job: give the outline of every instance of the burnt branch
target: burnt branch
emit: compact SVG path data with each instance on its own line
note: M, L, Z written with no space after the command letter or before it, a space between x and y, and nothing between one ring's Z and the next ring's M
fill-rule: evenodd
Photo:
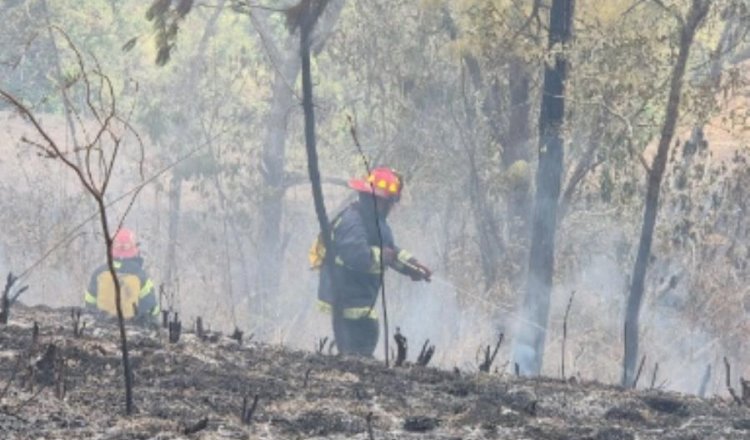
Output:
M741 388L741 399L744 405L746 405L750 404L750 381L747 380L743 378L740 378Z
M71 309L71 318L72 324L73 334L75 338L80 338L83 334L86 327L86 322L81 323L81 319L82 313L80 308L76 307Z
M417 359L416 364L423 367L427 366L431 360L434 354L435 350L435 345L429 345L430 340L428 338L423 345L419 355Z
M652 375L650 387L650 389L654 389L656 384L657 376L659 368L659 363L657 362L656 361Z
M169 342L173 344L177 343L179 340L181 335L182 325L181 321L179 318L179 313L175 313L171 321L170 319L168 326L169 338Z
M244 425L250 425L252 422L252 418L255 411L257 407L259 397L258 394L254 395L252 403L250 407L248 407L249 400L249 396L245 395L243 398L243 403L241 416L241 420Z
M568 329L567 324L575 293L575 290L571 292L564 316L563 323L563 331L561 347L561 377L564 381L566 378L565 364L566 352L566 346Z
M201 340L205 339L205 332L204 330L202 317L198 316L196 319L196 334Z
M375 439L372 426L373 413L369 411L366 417L366 421L368 436L369 440L375 440Z
M23 286L15 292L12 296L11 292L18 280L18 277L14 276L12 272L9 272L6 279L6 283L0 301L0 324L5 325L8 323L11 308L20 295L28 289L28 286Z
M64 399L67 391L66 377L67 369L66 359L62 356L58 356L55 363L54 379L55 391L55 397L61 400Z
M396 358L394 364L397 367L402 366L406 359L407 355L407 338L400 333L400 329L401 328L397 327L395 332L394 337L397 347L397 353Z
M244 333L245 332L241 331L238 327L235 327L235 329L230 338L237 341L240 344L242 344Z
M500 333L497 340L494 350L490 351L490 346L488 345L486 346L484 360L479 367L479 371L486 372L490 371L491 367L495 360L500 348L504 338L504 333Z
M327 336L319 339L318 344L317 350L318 354L322 354L325 348L328 341L328 337Z
M731 369L730 364L727 358L728 357L724 357L725 370L726 376L726 386L729 393L735 402L736 403L741 406L743 402L737 394L731 385Z
M637 384L639 380L641 374L645 363L646 357L647 356L643 355L640 363L635 377L631 387L632 389L636 389L637 388Z

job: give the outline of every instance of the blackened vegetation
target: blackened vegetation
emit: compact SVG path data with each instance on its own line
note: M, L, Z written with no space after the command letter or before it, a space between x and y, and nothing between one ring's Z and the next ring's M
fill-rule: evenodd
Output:
M317 348L317 352L321 354L323 353L329 338L326 336L327 337L323 337L318 340Z
M202 317L198 316L196 319L195 329L197 337L200 339L205 339L205 334L204 330Z
M439 424L439 419L433 417L425 416L414 416L406 418L403 424L403 430L410 432L426 432L434 430Z
M243 402L241 416L242 423L245 425L250 425L252 422L252 417L256 410L259 401L259 397L256 393L252 400L252 404L249 404L250 400L248 395L243 396Z
M75 338L79 338L82 336L87 324L85 322L81 322L81 308L71 308L71 317L73 334Z
M208 419L209 418L205 417L188 426L187 425L183 431L183 435L190 435L206 429L208 425Z
M750 381L740 377L741 395L738 395L734 388L732 387L731 382L731 368L728 359L724 357L725 370L726 376L726 386L729 393L736 404L742 406L750 406Z
M28 285L20 287L13 295L11 292L18 279L9 271L6 281L5 288L4 286L0 307L0 324L7 324L10 314L10 309L17 299L28 289Z
M231 336L230 335L231 339L232 339L236 341L240 344L242 344L244 335L244 332L242 331L237 327L235 327L235 329Z
M318 354L324 354L333 355L333 350L335 346L335 340L327 336L325 337L319 338L315 349ZM327 351L325 350L327 345Z
M0 356L0 425L4 438L91 438L114 427L122 430L119 439L152 438L159 433L169 438L199 432L202 438L308 438L313 436L339 438L414 438L414 434L442 438L465 438L468 432L484 433L485 438L612 439L710 438L720 431L723 438L743 440L750 429L750 413L745 407L656 391L641 393L590 383L576 383L540 378L531 380L465 372L461 375L432 368L387 368L376 360L327 356L313 352L292 352L259 344L239 346L223 335L223 343L207 344L196 338L185 338L174 346L147 330L133 335L131 343L133 364L138 373L139 412L129 418L114 410L120 384L116 344L117 328L109 322L89 324L95 329L79 339L56 330L69 324L69 312L39 312L19 305L9 326L0 330L0 343L6 356ZM35 320L44 323L34 343L32 325Z
M396 343L397 347L397 353L394 365L398 367L403 365L406 359L407 355L407 338L401 334L400 330L401 329L397 327L394 335L394 339Z
M423 345L419 355L417 359L416 364L423 367L428 365L432 358L434 354L435 350L435 345L429 345L430 340L428 338Z
M497 342L492 352L489 345L486 346L484 354L484 358L483 362L479 365L479 371L486 372L490 371L491 367L495 360L499 350L504 338L504 334L500 332Z
M178 342L180 338L182 329L182 323L179 318L179 313L174 313L171 320L170 319L168 323L169 341L170 343L174 344Z

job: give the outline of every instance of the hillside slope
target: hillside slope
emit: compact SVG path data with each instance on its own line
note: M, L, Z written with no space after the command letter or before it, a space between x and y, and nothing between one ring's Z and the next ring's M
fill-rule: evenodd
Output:
M548 379L530 380L473 372L443 371L413 366L387 369L379 362L280 349L217 335L203 340L186 331L177 344L170 344L164 331L130 331L131 352L135 373L136 415L123 417L123 395L116 327L109 324L90 324L81 338L73 338L70 311L16 306L9 325L0 329L0 430L3 439L162 439L185 438L208 439L302 438L406 439L411 438L460 439L587 439L606 440L645 439L750 439L750 412L729 402L656 392L633 392L594 383L575 383ZM248 426L239 420L245 395L250 405L257 394L257 406ZM34 321L39 323L39 336L32 342ZM198 432L186 434L185 429L193 428Z

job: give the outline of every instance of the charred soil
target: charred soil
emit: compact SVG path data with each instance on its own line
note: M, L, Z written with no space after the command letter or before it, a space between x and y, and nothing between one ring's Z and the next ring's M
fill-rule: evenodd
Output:
M653 439L750 439L750 411L727 400L699 398L655 391L637 392L600 384L548 379L526 379L476 372L444 371L410 365L386 369L382 362L289 350L246 341L241 343L226 336L184 333L177 344L171 344L165 331L129 328L135 387L136 411L130 418L124 415L124 393L116 326L90 322L80 338L74 337L69 311L15 306L8 326L0 328L0 436L4 439L174 439L334 438L383 439L433 438L438 439L580 439L603 440Z

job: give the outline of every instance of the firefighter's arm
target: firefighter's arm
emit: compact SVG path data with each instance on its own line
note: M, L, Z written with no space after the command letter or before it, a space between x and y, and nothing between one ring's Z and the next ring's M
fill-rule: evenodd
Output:
M160 310L156 297L153 281L149 278L144 276L143 278L141 290L139 294L139 299L137 307L139 317L148 317L153 318L158 317Z
M84 296L85 308L88 309L98 309L97 302L97 278L95 273L91 278L89 285L85 292Z
M334 245L336 249L336 263L355 271L366 273L376 274L381 272L381 250L379 246L371 246L368 244L366 231L363 225L351 216L345 216L342 220L334 232Z
M419 262L411 253L404 249L395 248L396 256L390 266L399 273L410 276L413 281L417 281L424 280L430 282L432 273L431 270Z

